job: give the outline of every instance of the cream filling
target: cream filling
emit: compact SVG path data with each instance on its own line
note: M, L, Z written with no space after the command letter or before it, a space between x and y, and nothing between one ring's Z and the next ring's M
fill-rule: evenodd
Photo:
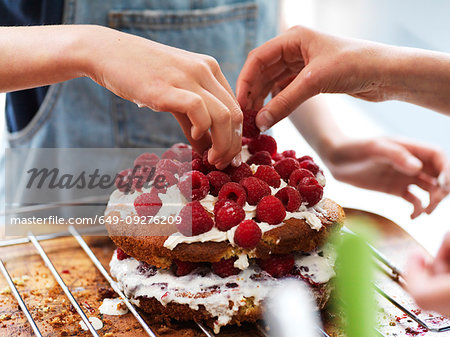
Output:
M156 298L164 306L170 303L187 304L192 310L198 310L202 304L212 317L217 317L215 324L215 332L218 333L221 326L228 324L233 316L237 313L240 307L245 305L248 298L253 298L254 305L260 305L273 289L281 280L273 278L253 263L247 268L237 275L222 278L210 271L203 277L194 272L185 276L176 277L171 270L157 269L155 276L146 276L138 271L139 262L133 258L129 258L119 261L115 252L109 265L111 275L116 278L119 286L130 299L139 306L138 297ZM323 257L316 253L305 255L299 253L295 254L295 263L304 277L308 277L314 282L319 284L328 282L334 275L333 267L334 263L334 255L324 250ZM246 257L240 257L236 262L245 263ZM260 274L260 278L250 277L255 274ZM206 292L208 296L197 296ZM233 303L230 309L229 300Z

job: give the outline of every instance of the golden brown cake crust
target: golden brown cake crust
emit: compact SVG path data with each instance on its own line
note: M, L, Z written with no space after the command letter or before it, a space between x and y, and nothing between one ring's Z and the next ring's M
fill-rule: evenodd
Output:
M242 253L242 248L233 246L228 242L208 242L184 243L178 244L173 250L163 247L168 235L152 236L135 235L130 236L123 233L131 233L136 224L127 224L123 221L117 222L105 223L111 238L124 252L140 261L144 261L160 268L169 268L174 259L196 262L217 262L223 258L227 259ZM284 254L295 251L310 252L326 241L332 231L340 229L344 218L344 211L338 204L329 199L324 199L322 207L326 212L326 216L321 218L323 226L319 231L312 229L305 220L292 218L285 221L284 225L265 232L260 242L254 251L246 253L252 258L266 258L271 254ZM120 211L108 207L105 213L107 217L120 216ZM150 227L149 223L140 228Z

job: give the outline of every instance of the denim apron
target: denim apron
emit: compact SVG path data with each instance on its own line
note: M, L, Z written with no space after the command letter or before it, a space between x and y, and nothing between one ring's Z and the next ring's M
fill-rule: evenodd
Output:
M276 35L278 24L278 1L274 0L78 0L66 0L64 14L64 24L97 24L144 37L151 40L186 50L213 56L218 61L225 76L234 89L240 71L250 50ZM147 108L141 109L134 104L119 97L87 78L79 78L51 86L38 112L29 124L20 131L7 135L8 146L12 148L93 148L168 147L185 139L181 129L171 113L155 112ZM61 199L70 200L70 190ZM29 166L33 160L32 154L26 161ZM92 165L92 161L84 159L84 165ZM108 163L95 162L96 167L109 164ZM17 193L21 193L19 186Z

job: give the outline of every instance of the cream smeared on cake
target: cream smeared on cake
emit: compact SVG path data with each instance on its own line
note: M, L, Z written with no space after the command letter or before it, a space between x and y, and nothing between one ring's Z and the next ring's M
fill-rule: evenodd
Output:
M131 257L119 261L115 252L109 266L111 275L117 279L119 285L127 297L131 298L138 306L140 297L156 298L163 306L169 303L187 304L192 310L198 310L201 305L210 313L212 317L216 317L215 332L218 333L221 326L227 325L238 311L240 307L247 303L247 299L252 298L253 303L256 307L268 296L273 287L282 282L263 271L253 262L239 274L222 278L206 269L203 273L193 272L185 276L177 277L171 270L153 269L147 275L144 268L139 268L140 262ZM300 277L309 281L313 284L320 284L327 283L334 275L334 255L329 247L325 246L322 252L313 252L309 254L295 253L295 265ZM248 263L245 256L236 260L237 264Z

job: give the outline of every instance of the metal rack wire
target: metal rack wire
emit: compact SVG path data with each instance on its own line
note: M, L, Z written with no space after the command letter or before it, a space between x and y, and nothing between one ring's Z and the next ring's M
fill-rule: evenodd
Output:
M98 336L97 332L70 291L53 265L45 251L39 242L65 236L72 236L86 253L96 267L109 283L114 291L120 296L130 311L148 335L152 337L156 337L155 333L120 289L118 285L111 277L84 239L82 238L81 234L89 234L104 231L104 226L97 226L77 231L75 227L69 226L67 231L56 233L36 236L31 233L26 237L2 241L0 243L0 247L3 247L27 243L32 243L64 292L93 336ZM20 307L24 313L36 336L42 336L36 323L16 287L0 257L0 269L7 281L10 288ZM429 331L438 332L450 331L450 325L438 328L430 326L414 313L402 305L392 297L385 293L382 289L375 285L375 290L382 296L405 314ZM395 267L383 254L373 247L370 246L375 259L389 269L393 279L398 281L402 277L402 273L400 269ZM196 322L197 326L206 336L211 337L215 334L207 327L200 322ZM261 335L267 336L267 331L262 324L258 323L254 324ZM326 332L319 328L320 334L325 337L330 337ZM356 235L345 227L344 232L354 235ZM384 336L377 330L376 333L380 336Z

